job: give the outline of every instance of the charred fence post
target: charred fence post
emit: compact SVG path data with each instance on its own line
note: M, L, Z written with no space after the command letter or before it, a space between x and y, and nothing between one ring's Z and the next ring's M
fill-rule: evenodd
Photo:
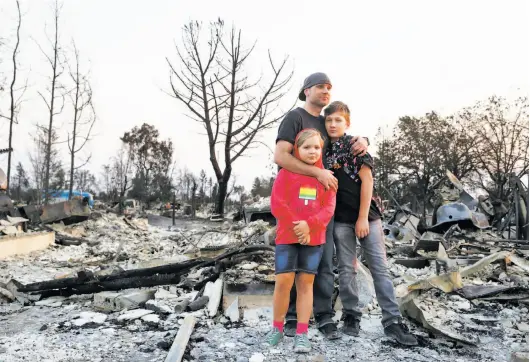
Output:
M172 212L172 225L175 226L175 214L176 202L176 198L175 193L173 193L173 197Z

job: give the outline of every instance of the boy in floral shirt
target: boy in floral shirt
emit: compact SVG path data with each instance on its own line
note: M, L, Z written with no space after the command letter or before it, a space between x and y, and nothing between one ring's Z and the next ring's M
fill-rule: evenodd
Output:
M334 238L339 266L339 289L345 317L343 333L356 336L359 334L361 313L358 304L359 300L356 279L357 260L356 253L356 236L359 240L374 281L377 300L382 310L382 322L385 334L404 345L417 345L416 339L403 323L388 270L380 210L373 197L374 186L372 173L374 165L372 157L368 154L361 156L352 156L349 151L351 139L345 132L350 124L350 112L346 104L339 102L333 102L324 111L326 129L331 142L326 151L325 168L333 170L338 183L334 221Z

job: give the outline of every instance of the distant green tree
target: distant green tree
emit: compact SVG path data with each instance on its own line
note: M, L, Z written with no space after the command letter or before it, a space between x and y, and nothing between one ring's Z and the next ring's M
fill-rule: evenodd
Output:
M258 177L257 176L254 180L251 190L251 195L254 196L260 195L262 190L261 181L262 180Z
M135 167L135 179L133 182L133 187L130 193L138 197L149 205L152 201L156 200L157 196L168 194L167 185L169 178L169 168L172 163L173 153L173 146L170 140L163 141L159 140L159 131L153 126L145 123L140 127L134 127L130 132L125 132L121 139L128 147L132 156L132 161Z
M16 199L21 201L22 197L22 191L23 191L29 187L29 181L28 176L21 162L19 162L16 167L15 183L16 187Z

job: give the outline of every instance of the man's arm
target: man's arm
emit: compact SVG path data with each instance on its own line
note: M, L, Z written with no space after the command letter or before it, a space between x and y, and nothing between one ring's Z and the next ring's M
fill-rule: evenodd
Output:
M352 145L351 150L353 156L364 156L367 152L369 144L369 141L367 137L355 136L353 136L351 142Z
M292 155L293 145L285 140L279 140L276 144L274 155L274 162L281 167L291 172L317 178L320 183L327 189L337 190L338 182L331 171L318 168L318 167L306 164Z

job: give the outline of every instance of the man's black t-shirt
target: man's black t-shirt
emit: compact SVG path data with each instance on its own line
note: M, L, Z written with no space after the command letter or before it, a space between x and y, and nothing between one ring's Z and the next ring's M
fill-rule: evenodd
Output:
M312 128L317 129L321 134L325 142L324 149L327 147L328 139L325 124L324 117L320 115L321 116L316 117L307 112L304 108L299 107L292 110L286 114L279 127L276 142L283 140L288 142L294 145L296 137L303 129Z

